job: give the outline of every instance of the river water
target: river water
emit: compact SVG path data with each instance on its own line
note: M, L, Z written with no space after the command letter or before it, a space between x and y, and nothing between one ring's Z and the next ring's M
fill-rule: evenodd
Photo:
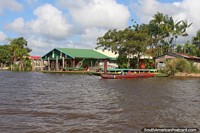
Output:
M109 80L102 79L98 76L63 74L47 74L36 72L18 72L0 71L0 133L33 133L48 132L52 133L57 132L76 132L78 133L87 132L116 133L114 132L129 133L140 133L142 128L147 127L172 127L176 128L185 127L193 127L200 128L200 78L171 78L173 77L135 79L127 80L123 79L119 80L115 79Z

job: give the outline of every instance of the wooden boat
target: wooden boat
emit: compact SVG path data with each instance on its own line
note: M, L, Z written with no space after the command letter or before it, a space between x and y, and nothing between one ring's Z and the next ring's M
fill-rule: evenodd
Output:
M141 75L141 73L149 73L154 74L154 77L167 77L170 75L168 74L158 72L158 70L156 69L125 69L121 68L123 69L117 68L119 69L108 69L107 71L107 75L123 75L129 72L132 72L133 74L137 73L136 74L140 73L140 76L144 76L143 74ZM99 75L100 77L100 74Z
M111 74L113 75L106 74L102 74L101 72L101 77L105 79L123 79L138 78L146 78L153 77L156 75L152 73L133 73L129 72L125 75L115 75Z

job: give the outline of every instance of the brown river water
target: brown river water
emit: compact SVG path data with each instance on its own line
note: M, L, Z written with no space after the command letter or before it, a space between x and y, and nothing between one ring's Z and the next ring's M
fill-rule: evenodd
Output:
M135 79L128 80L124 79L115 79L107 80L97 76L64 74L47 74L36 72L16 72L0 71L0 133L41 133L45 132L54 133L61 133L65 132L74 133L85 133L89 132L93 133L140 133L142 128L147 127L157 127L162 128L166 127L171 128L200 128L200 78L176 78L172 77Z

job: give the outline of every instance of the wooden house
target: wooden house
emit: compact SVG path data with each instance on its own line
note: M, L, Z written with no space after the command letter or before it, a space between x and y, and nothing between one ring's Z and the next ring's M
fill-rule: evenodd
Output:
M155 66L157 69L161 69L165 67L165 62L168 60L176 58L183 58L193 62L194 64L195 65L196 65L199 70L200 68L200 57L192 56L186 54L173 52L169 52L165 54L154 58L155 60L155 65L157 66Z
M95 68L93 67L98 66L99 61L105 61L109 60L109 57L94 50L90 49L84 49L66 48L55 48L43 56L42 55L42 60L47 61L46 69L49 70L57 70L55 71L62 70L69 70L73 69L82 70L90 68Z

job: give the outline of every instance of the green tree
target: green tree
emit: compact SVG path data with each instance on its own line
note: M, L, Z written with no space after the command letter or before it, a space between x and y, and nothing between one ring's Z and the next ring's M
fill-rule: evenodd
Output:
M26 46L28 46L28 42L22 37L18 37L20 38L11 39L10 41L10 45L14 44L18 45L20 49L25 49L28 53L32 51L31 49Z
M168 51L170 43L172 42L173 38L170 38L170 31L171 33L174 27L174 23L173 18L158 12L158 13L154 15L152 20L149 23L149 34L151 35L153 42L153 44L151 46L156 48L157 50L157 55L160 55Z
M173 18L158 12L158 13L153 16L153 18L149 23L149 34L151 35L153 42L151 46L156 48L157 52L157 55L160 55L170 51L173 51L175 47L176 41L176 40L178 37L179 36L186 36L187 34L186 29L190 27L192 23L188 24L188 22L183 20L176 22L174 22Z
M130 66L130 57L136 55L137 55L138 59L138 62L136 63L139 63L140 56L146 49L147 44L148 40L148 35L146 25L139 25L135 23L134 24L134 25L123 30L109 30L108 33L107 31L103 37L99 37L97 40L97 48L102 47L105 49L111 50L113 52L118 53L120 57L124 57L126 54L127 58L127 68L131 67ZM120 66L123 64L119 64ZM121 55L122 54L124 55Z
M197 56L200 57L200 30L198 30L195 37L192 38L192 43L198 47L198 52Z
M29 56L29 51L30 53L31 49L27 47L27 41L22 37L18 37L20 38L12 39L10 42L9 48L10 50L12 63L17 61L18 60L22 60L25 56Z
M177 44L176 47L176 52L179 53L184 53L183 49L183 45L179 44Z
M8 49L8 45L2 45L4 46L0 46L0 63L5 64L9 64L11 55L10 54L10 53Z
M27 63L25 62L29 62L27 57L29 56L29 52L32 50L26 45L28 45L26 40L22 37L18 37L20 38L10 39L9 38L10 43L7 45L0 46L0 63L6 64L10 64L11 65L15 63L17 61L19 61L19 66L21 69L22 70L26 70L25 66L30 66L25 64ZM16 65L15 65L15 66L19 67Z
M189 40L188 43L187 41L183 47L183 52L189 55L196 56L198 56L199 52L199 49L197 45L189 43Z
M198 30L195 37L193 37L192 42L195 44L200 44L200 30Z

